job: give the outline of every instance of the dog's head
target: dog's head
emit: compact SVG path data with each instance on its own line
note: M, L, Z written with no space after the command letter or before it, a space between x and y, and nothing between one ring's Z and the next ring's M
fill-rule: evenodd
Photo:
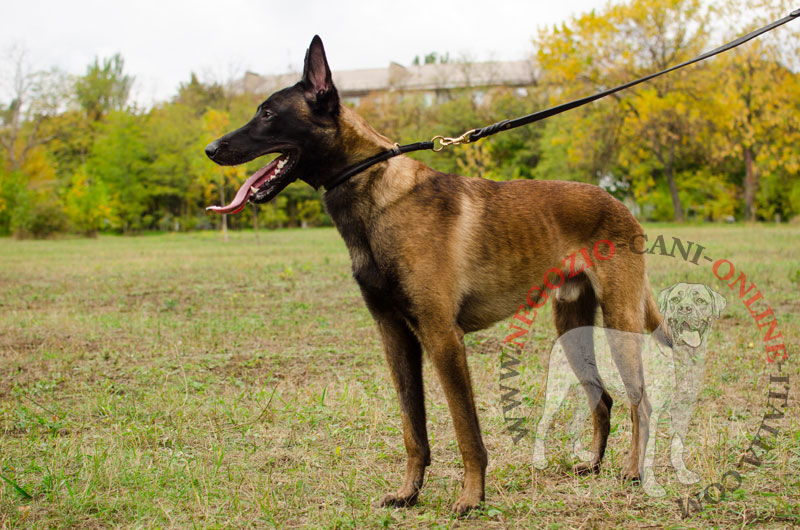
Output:
M658 297L659 309L666 319L674 345L678 346L686 345L692 348L697 348L701 346L712 323L712 318L719 318L726 305L726 299L720 294L703 284L678 283L662 291Z
M219 213L235 213L241 210L249 200L258 203L268 202L293 181L302 179L316 188L324 184L324 179L331 169L343 164L335 146L338 119L341 109L339 97L333 82L321 39L315 35L306 54L302 79L294 85L274 93L259 106L254 117L242 127L210 143L204 150L210 159L220 165L239 165L266 154L281 153L278 157L253 174L238 191L233 201L228 206L208 208Z

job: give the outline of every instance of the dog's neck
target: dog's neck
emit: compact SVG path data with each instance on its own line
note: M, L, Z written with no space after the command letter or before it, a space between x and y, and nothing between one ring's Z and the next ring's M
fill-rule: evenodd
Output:
M325 208L344 240L350 252L355 270L370 260L371 251L367 235L376 214L408 194L420 180L428 178L436 172L403 154L372 166L324 194L323 201ZM356 163L392 147L394 143L373 129L364 119L351 109L343 106L339 122L340 146L349 164Z
M381 152L392 148L394 144L390 139L379 133L362 117L358 113L346 106L342 106L338 119L340 140L339 145L348 159L348 164L354 164Z
M348 217L355 215L362 217L368 216L368 210L385 208L389 204L409 191L418 180L420 174L432 172L429 168L405 155L401 155L377 164L352 177L347 181L324 194L324 202L335 224L340 225L338 217L342 217L342 213L346 212ZM391 140L375 130L359 114L343 105L339 120L339 147L342 151L341 158L346 161L346 165L352 165L391 148L395 145ZM356 195L359 200L354 202Z

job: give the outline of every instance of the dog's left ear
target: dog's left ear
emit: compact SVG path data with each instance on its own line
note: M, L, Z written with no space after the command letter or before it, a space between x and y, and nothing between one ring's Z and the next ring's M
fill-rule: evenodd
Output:
M707 286L705 286L708 293L712 296L713 314L715 318L719 318L722 312L725 308L727 304L727 300L719 293Z
M659 307L659 311L664 315L667 311L668 303L670 293L680 284L676 284L661 291L658 296L657 301Z
M315 35L306 53L303 76L301 81L306 98L314 109L326 111L333 113L338 109L339 100L337 91L332 81L332 75L326 57L322 41L319 36Z

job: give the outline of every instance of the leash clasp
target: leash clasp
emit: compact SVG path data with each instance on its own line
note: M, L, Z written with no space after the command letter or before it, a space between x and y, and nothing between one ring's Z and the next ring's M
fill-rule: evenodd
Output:
M439 135L433 137L431 141L435 146L431 149L435 152L441 151L446 147L453 145L458 145L472 142L471 141L471 135L477 131L477 129L472 129L455 138L446 137ZM437 144L437 139L439 143Z

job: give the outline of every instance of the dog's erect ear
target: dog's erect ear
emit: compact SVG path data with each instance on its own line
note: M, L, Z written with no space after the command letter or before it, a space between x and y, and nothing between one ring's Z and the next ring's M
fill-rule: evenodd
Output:
M719 293L707 286L705 286L710 296L711 295L713 300L712 304L713 308L713 313L714 317L719 318L722 312L725 308L727 304L727 300Z
M670 294L679 284L676 284L672 286L665 289L660 292L657 299L659 310L663 315L667 312L667 308Z
M301 81L306 98L315 110L326 110L333 113L338 107L339 103L338 93L332 82L332 75L326 57L322 41L319 36L315 35L306 53L303 76Z

